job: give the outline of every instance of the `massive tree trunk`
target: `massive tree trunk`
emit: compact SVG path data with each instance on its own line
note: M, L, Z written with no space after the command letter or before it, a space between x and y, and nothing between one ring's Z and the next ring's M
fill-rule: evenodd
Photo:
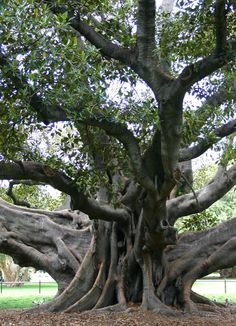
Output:
M56 281L59 286L59 292L53 300L44 304L39 308L45 311L62 311L71 312L102 308L109 311L127 309L131 302L140 303L143 308L156 310L163 313L172 313L170 306L182 308L186 311L195 311L197 307L194 301L214 306L210 301L191 292L191 287L195 280L221 268L233 266L236 262L235 248L236 230L236 218L206 231L180 234L171 226L166 218L166 202L154 202L153 198L144 196L142 189L136 187L135 202L127 191L124 201L129 199L131 212L129 221L125 223L112 222L96 220L92 223L78 212L64 211L50 212L24 208L0 201L1 232L0 251L12 256L16 262L22 266L30 266L47 271ZM149 224L150 214L155 215L155 220L160 220L159 225ZM135 188L133 183L129 188Z

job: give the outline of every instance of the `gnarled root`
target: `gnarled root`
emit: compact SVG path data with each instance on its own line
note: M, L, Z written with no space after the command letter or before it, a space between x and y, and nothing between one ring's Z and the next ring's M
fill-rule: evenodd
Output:
M105 282L105 263L103 262L100 267L99 270L98 274L93 286L92 287L89 292L78 301L74 304L65 310L65 312L73 312L89 310L93 308L97 302L102 292Z
M141 307L146 310L154 310L160 313L162 313L166 315L176 315L176 313L170 308L163 303L161 301L155 294L155 290L153 284L152 268L152 264L151 257L149 253L144 253L143 256L143 262L141 266L142 267L143 279L143 292L142 303Z

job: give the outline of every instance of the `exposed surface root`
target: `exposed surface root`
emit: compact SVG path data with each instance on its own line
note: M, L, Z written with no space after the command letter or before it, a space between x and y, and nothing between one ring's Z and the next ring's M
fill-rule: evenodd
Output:
M100 267L97 277L94 284L88 293L84 296L77 302L65 310L65 312L73 312L89 310L93 308L96 304L102 292L105 282L105 263L103 262Z
M205 297L193 291L191 291L190 297L193 302L196 303L208 304L214 306L217 304L218 303L216 303Z
M122 312L127 310L127 306L126 304L122 304L118 303L118 304L108 306L98 309L94 309L90 311L93 313L105 313L118 312Z

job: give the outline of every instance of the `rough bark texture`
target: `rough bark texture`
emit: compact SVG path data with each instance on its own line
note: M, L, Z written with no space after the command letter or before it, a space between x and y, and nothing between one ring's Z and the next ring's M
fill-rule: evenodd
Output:
M59 293L63 291L71 281L76 273L82 261L91 240L92 229L88 226L87 222L80 219L78 214L74 214L66 211L52 213L52 212L32 210L12 205L1 200L0 215L0 242L1 252L9 255L13 257L15 262L22 266L32 266L38 269L47 271L55 280L58 284L58 289ZM82 228L84 223L86 227Z
M129 221L126 225L115 222L98 221L90 222L86 216L78 212L63 211L49 212L19 207L5 202L1 200L0 206L1 228L1 234L0 251L12 256L16 262L23 266L32 266L47 271L57 282L59 286L59 291L55 299L51 302L43 304L40 308L45 311L61 311L72 312L99 309L114 311L127 310L129 302L141 302L143 309L150 309L169 314L174 313L168 306L173 305L189 312L196 311L197 307L194 301L214 306L208 299L195 295L191 291L191 287L195 280L219 269L230 267L236 263L235 247L236 231L236 219L229 220L216 227L202 232L188 233L177 235L176 230L165 221L161 222L159 228L155 229L145 221L145 215L150 211L151 202L149 198L147 207L138 205L134 208ZM136 191L136 202L141 196L143 192ZM126 194L132 190L134 185L129 186Z
M236 256L235 252L236 240L235 234L236 230L236 219L234 218L206 231L191 233L180 234L177 241L176 245L172 246L167 246L163 255L163 263L165 271L165 275L157 289L157 295L168 301L171 303L182 304L186 312L194 312L197 308L193 300L199 300L191 292L191 288L196 279L200 278L218 270L225 268L234 267L236 260Z

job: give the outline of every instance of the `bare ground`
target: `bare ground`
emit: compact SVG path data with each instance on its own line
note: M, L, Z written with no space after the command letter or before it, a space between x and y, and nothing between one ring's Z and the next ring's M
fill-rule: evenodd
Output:
M165 326L182 326L186 325L197 326L206 326L217 325L222 326L236 325L236 305L235 305L221 309L215 312L205 311L204 313L192 314L187 314L179 313L178 316L164 316L152 311L144 311L137 307L132 308L130 312L96 313L89 312L78 314L80 313L33 313L25 310L8 309L0 310L0 326L6 326L20 325L27 326L37 325L50 326L54 326L81 325L79 326L88 325L93 326L97 325L108 326L114 325L121 326L125 325L132 326L138 325Z

